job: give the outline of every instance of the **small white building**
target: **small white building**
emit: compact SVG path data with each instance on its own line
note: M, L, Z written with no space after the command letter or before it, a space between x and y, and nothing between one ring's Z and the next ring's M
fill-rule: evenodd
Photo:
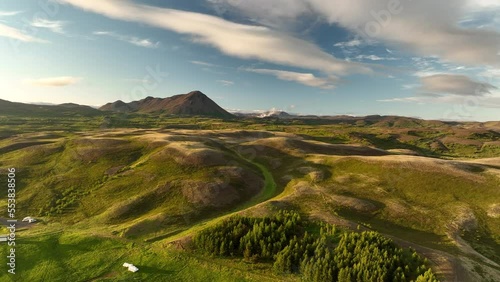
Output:
M31 223L36 222L36 219L35 219L31 217L26 217L21 221Z
M124 263L123 266L128 268L128 270L135 273L136 272L139 270L137 267L132 264L126 263Z

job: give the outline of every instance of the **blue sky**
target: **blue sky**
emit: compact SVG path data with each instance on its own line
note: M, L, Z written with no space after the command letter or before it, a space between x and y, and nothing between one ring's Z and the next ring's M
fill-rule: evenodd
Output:
M126 0L105 0L11 1L1 0L0 5L0 52L3 62L0 66L0 99L23 102L65 103L70 102L98 106L114 100L133 101L149 96L166 97L200 89L225 109L246 111L278 109L300 114L335 115L341 114L358 115L380 114L410 116L431 119L472 120L500 120L500 2L492 0L448 0L436 1L384 0L379 1L361 0L196 0L192 1Z

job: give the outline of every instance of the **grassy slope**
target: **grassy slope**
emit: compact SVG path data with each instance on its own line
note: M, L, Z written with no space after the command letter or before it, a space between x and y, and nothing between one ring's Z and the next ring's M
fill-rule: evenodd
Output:
M224 129L259 130L282 131L306 136L322 142L348 144L363 144L384 149L402 149L411 150L422 155L436 157L456 157L479 158L494 157L500 155L500 135L497 122L483 123L446 123L438 121L428 121L404 118L389 117L337 120L288 120L266 119L224 120L198 117L187 117L181 118L169 116L130 114L109 114L96 116L86 115L76 117L68 115L64 116L44 116L28 117L24 115L4 116L0 113L0 138L5 135L17 133L48 131L80 131L113 128L162 128L219 130Z
M265 275L259 271L247 272L245 264L226 260L212 260L192 254L170 248L158 248L149 244L126 242L122 240L91 236L84 233L65 232L61 233L24 238L19 241L19 245L16 251L18 256L16 275L14 281L112 281L128 281L132 278L141 281L236 281L280 281L270 275ZM125 268L121 266L124 262L133 262L141 271L134 274L127 272ZM0 281L10 281L9 276L3 271L0 275ZM1 256L7 255L5 248L0 251Z
M52 144L17 149L0 155L1 167L14 165L19 167L21 211L19 216L36 212L57 195L72 186L85 187L88 195L67 193L81 200L77 206L67 206L64 214L45 218L48 225L21 232L19 269L28 281L42 281L35 278L44 275L55 280L61 273L74 273L75 282L96 278L100 281L119 281L131 276L120 267L122 261L134 262L142 269L140 278L158 281L200 281L218 278L217 281L275 280L267 266L249 265L235 261L207 259L188 252L181 252L167 247L163 244L221 219L217 216L232 211L196 215L197 208L190 205L179 195L172 197L168 203L124 218L117 222L103 222L102 213L115 203L119 204L132 195L152 192L159 182L152 180L148 182L148 176L159 175L163 182L185 177L209 179L213 172L206 168L181 168L173 162L160 158L153 162L149 157L157 152L158 148L141 142L127 134L119 138L128 142L118 145L108 146L109 152L98 157L93 164L91 146L81 146L78 135L58 131L55 136L26 136L36 141L51 140ZM472 208L479 222L478 233L465 232L462 236L491 258L498 247L498 220L486 216L484 207L498 197L498 180L481 169L470 173L481 176L482 183L462 177L432 170L416 170L362 158L327 158L321 162L313 155L308 156L267 148L263 151L256 149L257 157L244 159L233 150L232 156L244 166L258 166L266 180L266 189L247 203L231 208L233 212L247 208L280 192L286 187L284 193L273 199L306 211L310 209L333 216L340 215L349 220L411 241L457 254L461 253L445 236L447 220L458 202ZM300 198L286 197L295 194L293 184L305 181L326 195L341 195L368 200L384 207L372 213L357 212L314 194L302 194ZM150 219L161 212L173 215L171 224L139 239L167 239L145 244L140 240L120 238L120 232L144 220ZM314 139L336 143L352 142L342 130L347 131L345 126L320 126L288 125L275 129L310 135ZM253 125L223 123L214 125L203 119L181 120L170 119L161 121L186 126L193 125L197 128L215 127L254 128L270 129L271 124ZM312 181L308 173L297 171L302 165L326 172L327 177L319 183ZM386 206L388 198L416 208L397 214ZM124 175L103 176L103 170L124 165ZM20 139L0 139L0 149L15 143ZM91 158L75 162L75 151L82 150L84 157ZM368 189L371 185L389 191L390 196ZM365 131L376 131L380 129L359 127L348 130ZM82 129L84 121L80 120L69 127ZM29 123L19 130L27 130L36 123ZM192 217L181 217L187 212L194 212ZM385 148L401 146L390 142ZM272 162L278 159L282 164L276 167ZM76 222L70 231L66 224ZM137 121L148 123L141 117L136 117ZM187 233L176 233L191 227ZM98 216L89 221L84 218ZM57 229L66 231L54 234ZM62 261L61 257L74 258ZM84 126L94 126L91 121ZM291 175L295 180L285 180ZM110 252L116 255L109 259ZM218 277L221 268L223 275ZM54 248L55 252L47 251Z

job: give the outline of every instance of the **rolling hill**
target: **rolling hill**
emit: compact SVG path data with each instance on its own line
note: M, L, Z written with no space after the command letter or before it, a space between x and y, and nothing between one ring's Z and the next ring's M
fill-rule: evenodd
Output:
M478 160L449 160L407 155L361 145L324 143L308 137L284 132L255 130L117 129L75 132L45 132L18 134L0 140L0 165L18 168L18 216L36 216L41 222L20 232L20 277L31 281L40 275L55 282L63 273L74 272L70 278L75 281L103 281L128 279L120 267L121 260L136 263L142 271L138 277L160 281L200 281L209 277L217 281L278 280L265 262L259 262L260 272L243 262L229 258L207 258L190 249L189 241L192 236L235 215L258 217L273 215L279 210L293 210L312 221L326 222L349 230L375 230L392 239L400 246L411 247L431 260L431 265L440 279L446 281L455 275L461 281L487 281L499 276L498 256L500 236L498 210L500 177L498 159ZM117 259L107 260L106 252L117 252ZM220 267L226 268L225 280L218 276ZM45 249L54 249L58 256L47 256ZM299 276L289 276L286 281L298 281ZM196 268L196 272L184 272L184 268ZM5 208L6 201L2 201L0 208ZM81 271L82 262L88 271ZM167 269L179 269L169 274ZM5 189L2 198L6 200Z
M27 117L31 116L38 117L62 117L66 116L70 117L87 116L98 116L102 115L102 112L96 109L89 106L84 106L76 104L70 103L63 104L59 105L40 105L12 102L0 99L0 116L14 116Z
M276 274L270 253L279 255L281 263L290 260L287 249L297 249L295 234L305 249L308 244L321 245L321 225L333 232L327 242L341 266L343 258L333 247L345 238L356 240L363 236L384 242L388 238L404 251L392 247L388 250L399 253L412 269L395 271L413 276L430 268L441 281L497 281L500 276L500 208L500 153L498 123L429 121L395 116L255 118L224 119L225 112L200 91L163 99L150 97L131 103L115 102L100 110L74 104L42 106L0 101L0 174L5 176L7 167L16 167L17 216L36 216L38 223L19 228L19 279L26 281L126 281L132 277L120 267L124 261L134 263L140 270L134 279L150 281L301 281L296 258L291 269L282 264L289 274ZM275 246L265 236L291 226L277 218L277 226L269 222L284 211L300 215L304 220ZM201 253L191 241L198 234L220 237L220 230L228 220L236 225L224 231L224 244L206 245L215 256ZM227 244L238 245L241 239L252 242L262 256L260 260L252 255L252 248L233 250ZM403 253L412 255L413 250L429 260L417 266ZM6 209L7 189L0 190L0 209ZM248 222L262 224L262 233ZM5 177L0 179L0 185L7 186ZM6 257L6 249L1 249L0 256Z

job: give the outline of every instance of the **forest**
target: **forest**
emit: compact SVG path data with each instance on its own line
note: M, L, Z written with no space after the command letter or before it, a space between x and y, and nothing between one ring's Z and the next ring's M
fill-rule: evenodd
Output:
M199 232L193 239L194 246L202 253L213 256L243 258L247 263L262 262L268 262L273 264L273 269L278 273L284 273L300 275L303 281L401 281L433 282L438 280L429 266L427 259L423 258L413 250L399 247L390 239L384 237L377 232L369 231L360 232L344 230L330 224L305 220L295 211L281 210L271 217L255 218L238 216L232 217L212 227Z

